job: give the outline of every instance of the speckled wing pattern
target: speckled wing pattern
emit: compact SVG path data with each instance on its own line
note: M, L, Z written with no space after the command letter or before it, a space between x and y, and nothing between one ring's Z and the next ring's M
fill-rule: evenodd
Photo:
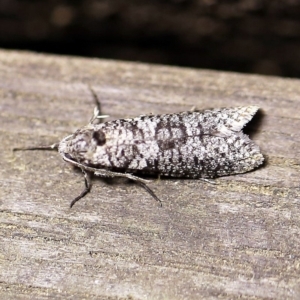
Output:
M170 114L142 116L130 119L121 119L100 124L90 124L76 131L71 138L63 141L59 146L59 152L72 160L91 167L119 172L123 172L143 174L159 174L165 176L193 178L209 178L247 172L260 165L264 159L258 147L247 135L242 132L242 128L249 122L258 110L258 106L246 106L244 107L226 108L205 110L197 112L186 112Z

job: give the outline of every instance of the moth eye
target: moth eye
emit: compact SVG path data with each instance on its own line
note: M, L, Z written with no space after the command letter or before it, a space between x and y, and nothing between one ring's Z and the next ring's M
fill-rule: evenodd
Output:
M106 139L105 135L103 131L94 131L92 137L96 142L98 146L101 146L105 144L106 143Z

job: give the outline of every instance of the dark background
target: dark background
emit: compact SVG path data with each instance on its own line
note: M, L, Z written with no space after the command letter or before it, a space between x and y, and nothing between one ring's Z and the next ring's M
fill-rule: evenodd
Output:
M58 1L54 0L34 1L0 0L0 48L21 49L51 53L106 58L213 69L294 77L300 77L300 0L239 0L233 1L207 0L102 0Z

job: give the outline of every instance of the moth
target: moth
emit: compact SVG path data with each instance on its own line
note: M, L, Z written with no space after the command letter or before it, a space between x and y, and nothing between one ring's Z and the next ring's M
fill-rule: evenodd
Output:
M262 164L264 160L259 148L248 136L242 132L243 127L249 122L258 110L258 106L243 106L241 107L211 109L159 115L143 115L135 118L114 120L102 123L96 121L101 117L99 108L94 109L94 114L89 123L65 138L61 142L48 146L17 148L13 150L57 150L65 161L82 170L85 180L85 189L71 202L70 208L80 199L90 192L92 185L92 175L104 177L124 177L134 181L140 185L156 200L161 204L161 200L156 195L147 185L149 181L137 175L146 174L182 178L196 178L207 180L216 177L248 172Z

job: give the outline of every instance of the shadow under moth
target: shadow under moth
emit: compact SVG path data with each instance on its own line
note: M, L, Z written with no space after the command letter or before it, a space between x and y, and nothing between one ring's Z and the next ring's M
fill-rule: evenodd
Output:
M182 178L197 178L206 180L217 177L247 172L261 165L264 159L257 145L247 135L242 132L243 127L250 121L259 108L255 106L250 106L214 109L157 115L144 115L134 118L117 120L99 123L100 116L100 104L97 99L96 94L92 91L94 97L98 104L94 111L94 115L88 124L65 138L59 143L47 146L24 148L17 148L13 150L57 150L64 160L81 169L85 178L85 189L70 203L71 207L91 190L92 182L92 174L103 177L124 177L134 181L140 185L161 204L160 200L146 184L150 181L135 175L144 174Z

